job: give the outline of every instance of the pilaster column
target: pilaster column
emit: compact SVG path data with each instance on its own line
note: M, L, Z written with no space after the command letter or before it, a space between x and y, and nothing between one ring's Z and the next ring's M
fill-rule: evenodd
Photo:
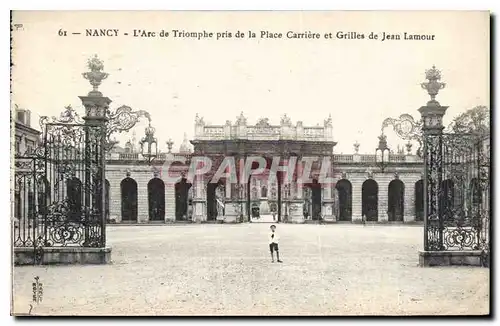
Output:
M149 220L149 204L148 191L147 187L148 183L151 178L149 172L140 171L142 172L138 172L137 179L136 178L137 186L137 223L147 223Z
M175 188L175 184L173 183L167 183L166 181L165 186L165 222L174 222L175 220Z
M231 191L232 193L231 184L231 178L227 177L225 181L225 196L226 202L230 201L231 199Z
M352 222L356 223L360 223L362 218L362 185L365 180L365 175L358 173L352 173L350 179L352 186Z
M393 172L388 172L386 173L381 173L377 174L374 178L378 185L378 222L384 223L388 223L388 186L392 178Z
M302 157L297 157L296 167L294 173L294 177L291 184L289 185L291 190L291 196L289 199L289 214L292 215L292 223L304 223L303 205L304 206L302 174L303 172L303 166Z
M236 183L231 183L230 177L226 179L226 195L225 208L224 223L231 223L242 222L242 215L244 219L246 215L246 204L243 198L245 189L241 189L242 185L240 182L240 171L242 171L240 168L241 156L235 156L235 162L236 176L237 178Z
M336 221L336 217L333 213L333 209L334 199L332 195L332 184L328 183L324 185L322 185L322 216L325 221L327 221L331 222Z
M416 218L415 213L415 182L414 182L410 180L410 181L405 182L404 201L404 222L415 222Z
M109 197L109 213L110 219L115 219L116 222L121 222L122 218L121 213L121 189L120 184L121 180L117 178L111 178L107 177L110 182Z
M197 175L194 177L193 184L193 222L200 223L206 221L206 196L204 192L206 193L205 188L205 181L203 175Z
M323 157L320 169L320 174L326 179L327 183L321 185L322 189L322 202L321 213L324 220L328 222L336 222L336 217L334 214L334 210L333 206L335 201L333 195L333 183L329 180L333 179L333 162L331 157Z

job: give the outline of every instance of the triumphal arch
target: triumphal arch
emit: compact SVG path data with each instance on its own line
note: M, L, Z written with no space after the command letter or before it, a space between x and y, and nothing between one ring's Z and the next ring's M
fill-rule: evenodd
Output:
M334 152L336 141L333 136L332 119L328 117L315 126L305 126L300 120L294 123L284 114L279 122L273 123L266 118L249 121L241 112L234 120L216 125L206 123L198 114L194 120L194 135L188 138L187 133L178 149L173 150L173 142L167 141L167 150L159 149L157 153L144 155L137 145L149 140L161 144L154 136L154 128L148 127L140 142L133 135L123 148L119 146L107 154L106 177L106 215L109 223L234 223L252 221L261 217L274 216L274 221L293 223L324 222L359 223L364 220L373 223L421 223L423 219L423 166L421 157L410 142L403 147L391 148L383 134L371 144L364 144L364 153L359 152L362 144L354 143L352 154L339 154ZM387 153L387 159L376 158L381 148Z

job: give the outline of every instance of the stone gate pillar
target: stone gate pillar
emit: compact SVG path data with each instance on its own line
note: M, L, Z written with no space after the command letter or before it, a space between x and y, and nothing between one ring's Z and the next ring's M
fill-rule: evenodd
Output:
M193 216L192 218L193 222L200 223L206 221L206 192L205 179L203 175L195 175L193 182L193 198L192 202L193 210Z
M426 89L431 97L426 106L423 106L418 110L421 114L423 124L422 129L424 140L424 216L424 251L420 251L419 256L419 266L442 265L446 259L452 259L442 255L444 249L443 238L443 215L439 210L439 194L442 180L443 154L442 142L443 140L443 118L448 107L442 106L434 99L440 89L444 88L445 84L439 81L441 77L440 72L433 65L432 69L426 71L426 79L429 81L421 84L422 88Z
M336 218L333 207L334 203L333 190L333 170L332 161L330 157L324 157L321 163L320 177L324 178L322 186L322 205L321 209L323 220L329 222L335 222Z
M231 178L227 178L225 186L226 188L226 194L224 222L229 223L243 222L243 218L245 217L246 213L245 190L246 188L244 184L240 183L240 172L242 168L242 165L244 162L240 156L236 156L235 158L236 180L231 180Z
M303 204L303 195L301 179L300 177L302 173L302 162L300 157L291 157L294 161L296 158L295 165L293 171L293 175L290 183L284 182L284 186L286 186L289 190L287 195L283 197L286 202L286 206L288 206L288 215L289 213L288 221L294 223L304 223ZM289 165L290 161L290 156L287 155L285 158L285 164ZM289 180L287 175L286 180ZM282 188L286 191L285 187Z
M79 96L85 109L85 115L83 118L85 125L85 131L84 162L85 168L83 184L84 188L83 197L85 210L84 215L84 228L85 240L83 244L84 247L105 247L106 239L105 189L106 171L106 129L109 118L108 117L109 106L112 101L108 97L104 97L98 88L102 81L108 77L107 73L103 72L103 62L95 56L88 61L88 68L91 70L82 74L83 77L88 80L93 87L93 90L89 92L87 96ZM90 214L90 210L97 208L98 216ZM91 230L90 225L96 227L100 231Z

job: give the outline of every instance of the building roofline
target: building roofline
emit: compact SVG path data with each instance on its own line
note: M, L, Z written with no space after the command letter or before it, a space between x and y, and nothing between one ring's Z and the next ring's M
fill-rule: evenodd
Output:
M15 127L16 129L20 129L24 131L31 132L33 134L40 135L41 133L42 132L38 130L21 123L16 121L15 123Z

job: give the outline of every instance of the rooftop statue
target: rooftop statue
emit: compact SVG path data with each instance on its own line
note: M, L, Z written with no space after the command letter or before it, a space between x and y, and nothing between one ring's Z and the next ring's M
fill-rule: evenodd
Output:
M324 127L332 127L332 118L330 113L329 116L325 121L324 119Z
M288 127L292 126L292 122L290 118L285 114L281 117L281 123L280 121L281 126L290 126Z
M255 126L261 128L265 128L270 127L269 120L268 118L260 118L256 124Z
M238 118L237 116L236 124L237 126L246 125L247 121L247 120L244 116L242 111L239 116Z
M200 125L205 125L205 123L203 117L199 117L198 113L196 113L195 119L195 123L197 126Z

